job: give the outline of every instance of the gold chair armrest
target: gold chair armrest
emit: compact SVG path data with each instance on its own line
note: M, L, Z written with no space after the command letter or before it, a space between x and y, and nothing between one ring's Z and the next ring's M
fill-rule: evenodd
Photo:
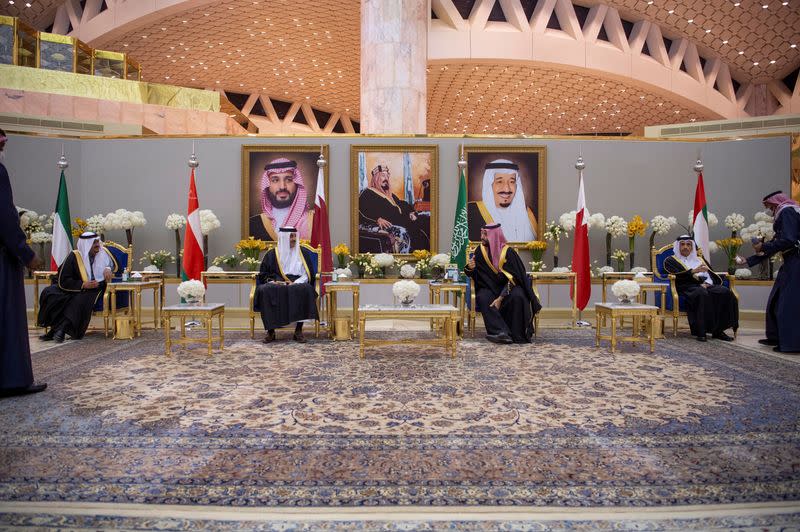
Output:
M679 308L679 298L675 282L676 278L676 274L667 274L670 282L670 290L672 295L673 301L673 315L677 317L680 311Z

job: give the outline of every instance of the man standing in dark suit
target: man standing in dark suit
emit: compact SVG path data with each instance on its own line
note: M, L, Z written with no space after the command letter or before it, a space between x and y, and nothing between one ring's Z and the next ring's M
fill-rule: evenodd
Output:
M19 224L19 215L14 205L8 172L2 161L5 154L4 150L7 139L4 131L0 129L0 294L4 294L0 299L0 397L40 392L48 385L34 383L29 345L24 287L24 264L33 269L40 268L42 263L26 242L26 236Z

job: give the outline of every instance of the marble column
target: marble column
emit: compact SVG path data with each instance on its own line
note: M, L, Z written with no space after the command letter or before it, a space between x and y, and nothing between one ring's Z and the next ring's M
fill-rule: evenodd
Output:
M361 0L361 75L360 132L367 134L426 134L426 104L427 88L426 83L428 4L427 0Z

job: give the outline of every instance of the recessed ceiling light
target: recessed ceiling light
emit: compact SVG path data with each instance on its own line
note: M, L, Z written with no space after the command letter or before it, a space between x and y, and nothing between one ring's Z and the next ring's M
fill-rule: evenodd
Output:
M744 51L739 51L738 53L739 55L743 55L744 53Z
M759 64L759 62L753 62L753 66L758 66Z
M673 14L674 12L674 10L669 10L668 12L669 14Z
M710 29L706 29L705 32L706 34L711 33L711 30Z
M775 64L776 62L776 60L772 60L771 59L770 64Z
M728 44L729 41L728 40L724 40L723 39L722 44Z
M796 44L792 44L791 43L790 48L796 48L797 46Z
M768 4L766 4L762 5L763 10L764 9L767 9L768 8Z
M689 19L686 21L690 24L694 23L693 22L693 19Z

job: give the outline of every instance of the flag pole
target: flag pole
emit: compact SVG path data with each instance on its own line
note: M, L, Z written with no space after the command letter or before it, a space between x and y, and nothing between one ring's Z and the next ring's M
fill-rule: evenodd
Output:
M575 167L578 173L578 182L580 187L580 183L582 172L586 166L585 162L582 156L582 149L579 143L579 155L575 163ZM576 323L576 327L591 327L591 323L582 319L582 309L578 309L578 317ZM577 298L577 289L573 295L574 298Z
M190 157L187 162L188 167L191 169L190 172L193 173L195 169L199 167L200 164L198 159L196 156L195 146L195 142L193 139L192 144L192 153ZM186 322L186 326L188 326L190 331L192 327L196 327L200 325L200 322L193 315L190 320ZM187 230L189 229L188 225L189 225L187 220ZM207 252L203 249L204 254ZM209 328L211 326L209 323Z

